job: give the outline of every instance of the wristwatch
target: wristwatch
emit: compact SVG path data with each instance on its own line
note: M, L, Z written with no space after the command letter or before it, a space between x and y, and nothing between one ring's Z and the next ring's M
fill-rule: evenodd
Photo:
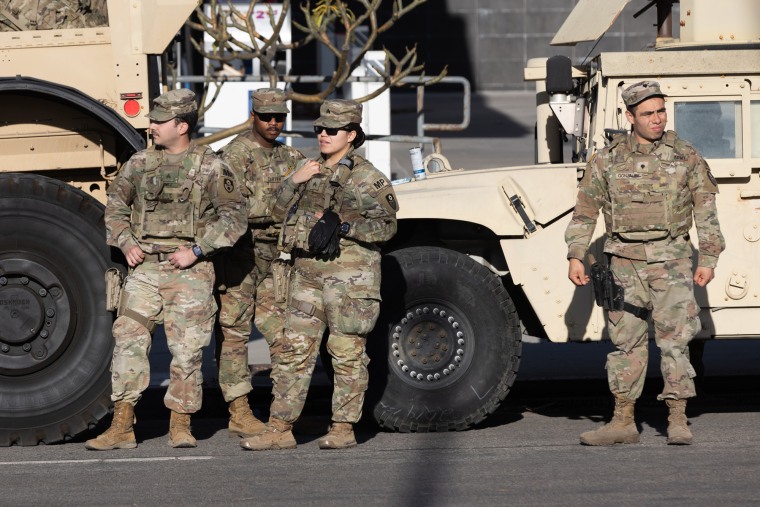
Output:
M342 222L339 229L339 233L340 235L345 236L349 233L350 229L350 223L348 222Z
M197 258L202 258L204 254L201 248L198 244L194 244L191 248L193 252Z

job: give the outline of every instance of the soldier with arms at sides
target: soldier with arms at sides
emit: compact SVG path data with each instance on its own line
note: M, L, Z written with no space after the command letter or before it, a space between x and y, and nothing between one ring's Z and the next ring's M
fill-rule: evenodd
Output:
M279 358L272 363L276 379L267 430L259 435L242 440L241 447L251 450L287 449L297 447L291 427L301 414L324 332L329 329L327 344L334 369L334 388L332 400L332 424L328 433L318 441L321 449L347 448L357 445L352 427L360 418L368 382L366 336L372 330L379 315L380 295L380 244L395 235L397 203L394 192L385 176L368 161L354 152L366 138L360 125L362 108L359 103L348 100L328 100L322 104L319 117L314 123L321 154L320 159L303 161L295 173L280 187L272 216L284 218L279 244L282 250L291 254L294 260L287 299L288 313Z
M230 417L229 429L231 436L252 436L263 431L266 426L253 416L247 398L252 386L246 345L251 333L254 314L257 329L263 334L270 348L270 354L275 362L285 319L284 302L276 302L274 297L271 264L278 261L277 240L281 226L271 217L271 206L275 191L294 169L297 161L305 157L298 151L278 141L288 112L286 93L279 88L258 89L252 93L252 129L238 136L222 149L221 156L229 165L239 181L246 182L242 189L247 201L248 217L248 230L231 249L215 257L220 312L215 327L220 386L225 400L229 403Z
M694 284L704 288L713 278L719 255L725 246L718 222L715 195L719 190L707 164L693 146L665 128L667 121L665 97L656 81L642 81L628 87L621 93L632 132L615 136L610 144L591 157L580 184L574 214L564 236L568 246L569 278L577 287L589 283L582 260L591 239L600 209L604 215L606 230L604 251L611 258L610 267L615 283L623 289L625 309L608 311L608 330L616 350L608 355L606 367L610 389L616 400L613 419L600 429L583 433L579 439L585 445L605 445L640 442L634 418L634 404L642 393L648 361L648 319L650 312L654 324L656 345L660 348L664 388L658 399L665 401L669 409L668 444L692 444L692 436L685 413L687 399L696 396L694 382L695 372L689 360L688 345L700 328L699 307L694 296ZM695 223L699 246L698 266L692 271L692 248L688 232Z
M172 355L169 384L164 402L171 411L169 445L173 447L196 447L196 441L190 431L190 415L200 410L202 399L202 348L210 344L217 307L214 297L214 268L207 256L234 244L246 229L245 203L234 175L226 164L209 149L192 143L189 136L197 121L196 97L190 90L181 89L168 92L154 99L154 107L149 114L151 134L156 145L133 155L120 171L109 189L105 217L108 244L117 247L123 252L130 268L125 282L113 328L115 343L112 364L112 400L115 404L112 425L102 435L86 442L87 449L100 450L137 447L134 432L134 407L149 384L150 371L148 357L153 331L157 324L164 324L168 347Z

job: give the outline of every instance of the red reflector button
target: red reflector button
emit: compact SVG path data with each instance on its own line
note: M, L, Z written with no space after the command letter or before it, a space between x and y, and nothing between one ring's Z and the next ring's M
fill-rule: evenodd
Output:
M130 99L125 102L123 106L124 113L129 117L133 117L137 116L140 112L141 107L138 101L133 99Z

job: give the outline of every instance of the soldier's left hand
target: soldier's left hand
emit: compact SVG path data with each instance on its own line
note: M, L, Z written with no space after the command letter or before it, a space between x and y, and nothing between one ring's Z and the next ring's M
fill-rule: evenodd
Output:
M705 287L714 277L714 270L715 269L701 266L698 266L695 272L693 279L695 284L701 287Z
M168 259L171 265L177 268L182 269L186 268L190 266L196 262L198 258L193 252L191 248L180 246L177 251L169 255Z

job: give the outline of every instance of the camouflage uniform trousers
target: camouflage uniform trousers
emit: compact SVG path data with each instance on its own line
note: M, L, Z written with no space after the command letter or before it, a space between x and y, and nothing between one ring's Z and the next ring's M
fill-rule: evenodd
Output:
M334 388L332 400L332 421L337 422L356 423L361 418L365 392L368 384L368 357L365 350L366 336L373 328L379 314L380 254L354 244L342 245L339 257L330 261L304 257L296 259L291 277L288 313L283 337L281 358L273 364L278 381L273 390L273 400L270 412L271 416L288 422L294 422L302 411L324 331L328 326L330 331L326 347L331 356L334 369ZM313 316L308 313L312 304L314 309Z
M699 308L694 297L691 257L652 263L612 256L611 269L618 284L624 288L625 301L639 307L651 307L655 333L655 341L661 352L661 370L664 381L663 390L658 399L684 399L696 396L694 381L695 372L689 360L688 344L700 329ZM608 355L606 368L611 393L622 394L631 399L639 399L643 389L648 361L648 323L628 312L609 312L609 327L611 338L617 349Z
M283 262L279 260L273 260L278 254L276 242L260 240L257 236L254 248L258 284L256 289L255 302L254 323L257 329L264 337L268 345L272 365L282 356L282 337L286 319L287 306L285 302L276 302L272 266L272 262ZM277 369L273 367L270 378L274 386L278 380L275 375Z
M251 232L249 231L229 250L213 257L216 270L218 291L217 298L220 310L215 326L216 356L219 373L219 383L225 401L229 402L239 397L247 395L252 389L250 371L248 367L248 353L247 344L251 335L254 310L254 301L257 272L254 262L254 252Z
M164 401L167 408L180 413L194 413L202 407L202 348L210 344L214 319L217 307L213 297L214 271L211 262L199 262L185 269L175 269L168 261L142 263L135 267L127 277L122 296L122 308L138 314L152 322L164 324L168 347L172 355L169 386ZM152 339L149 330L142 324L123 314L120 309L120 316L114 321L113 332L115 343L112 364L112 401L123 401L136 404L144 390L148 387L150 375L148 356Z

